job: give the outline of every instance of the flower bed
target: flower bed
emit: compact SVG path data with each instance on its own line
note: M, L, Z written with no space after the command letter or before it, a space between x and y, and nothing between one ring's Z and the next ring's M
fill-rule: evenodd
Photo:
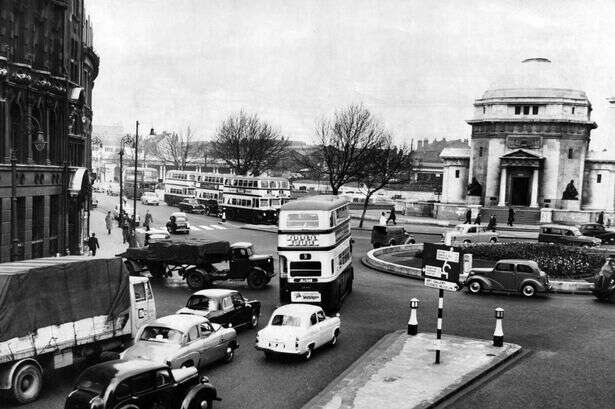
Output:
M472 253L475 258L487 260L514 259L527 259L536 261L540 267L552 278L583 278L590 277L597 273L605 262L605 253L599 250L588 248L569 247L543 243L535 243L519 242L517 243L498 243L494 244L480 243L463 246L466 251Z

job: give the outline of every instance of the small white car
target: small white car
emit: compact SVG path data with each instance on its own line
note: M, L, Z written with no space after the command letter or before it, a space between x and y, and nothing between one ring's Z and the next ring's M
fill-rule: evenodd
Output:
M277 308L273 313L267 326L257 333L255 348L264 352L267 358L275 354L285 354L302 356L306 361L311 358L314 350L325 345L336 345L340 330L340 319L338 314L334 317L327 317L319 306L294 303Z
M499 233L488 230L486 226L474 224L459 224L452 230L446 231L442 236L442 240L444 244L453 246L455 245L482 242L487 242L496 243L499 237Z
M144 192L141 197L141 200L142 204L147 205L154 205L158 206L160 203L160 201L156 193L152 192Z

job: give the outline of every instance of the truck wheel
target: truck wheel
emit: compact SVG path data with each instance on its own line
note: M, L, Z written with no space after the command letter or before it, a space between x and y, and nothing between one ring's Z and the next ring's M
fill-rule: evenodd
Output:
M21 404L29 403L37 399L41 391L43 382L42 371L35 365L30 363L19 367L13 377L12 396L14 400Z
M254 290L258 290L263 289L266 285L266 276L262 272L255 270L253 270L248 274L247 279L247 283L249 288Z
M190 271L186 276L186 281L190 289L195 290L200 290L204 288L205 288L206 282L205 278L203 276L200 272L196 271Z

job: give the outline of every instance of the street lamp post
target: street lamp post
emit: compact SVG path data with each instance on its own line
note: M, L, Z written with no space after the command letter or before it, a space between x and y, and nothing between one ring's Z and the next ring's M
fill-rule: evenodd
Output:
M132 226L133 232L136 228L137 201L137 178L138 156L138 151L139 129L139 121L136 121L136 129L134 145L134 172L133 195L133 215Z
M119 156L120 160L119 181L120 190L119 193L119 198L120 202L119 205L118 224L120 228L122 227L123 209L123 179L122 175L123 171L123 159L124 153L123 142L123 138L120 147Z

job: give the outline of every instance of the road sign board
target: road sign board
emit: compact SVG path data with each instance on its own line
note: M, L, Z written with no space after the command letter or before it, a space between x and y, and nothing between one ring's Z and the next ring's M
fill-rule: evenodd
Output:
M459 281L459 277L462 271L462 267L464 259L464 253L462 248L448 246L441 244L429 243L425 243L422 255L424 272L425 277L431 277L457 284Z
M438 249L436 253L436 260L440 260L441 261L458 263L459 261L459 257L460 253L458 252L447 250Z
M446 281L433 279L431 278L425 278L425 280L424 284L429 287L446 290L449 291L457 291L459 290L459 286L458 284Z
M442 268L438 266L425 265L425 275L430 277L434 277L440 279L442 275Z

